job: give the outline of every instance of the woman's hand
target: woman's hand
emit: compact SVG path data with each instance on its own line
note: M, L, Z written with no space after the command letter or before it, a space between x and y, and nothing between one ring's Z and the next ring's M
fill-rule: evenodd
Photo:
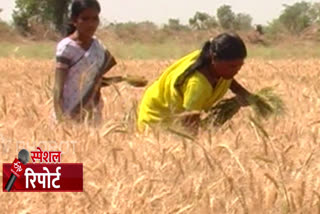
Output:
M55 111L56 119L58 122L62 122L64 117L63 111L62 110L61 105L57 104L59 105L55 105Z
M181 114L177 117L182 124L184 128L185 127L187 131L185 132L190 133L193 135L197 135L199 129L200 123L200 112L196 111L192 112L185 112Z
M249 98L251 95L251 93L247 90L234 79L231 84L230 88L233 93L236 94L236 97L239 103L242 107L248 106L249 104Z
M249 100L248 97L249 99L249 95L236 95L236 98L239 104L243 107L249 106L250 104L248 100Z
M66 77L67 72L65 70L61 69L56 69L55 78L54 88L53 92L54 96L54 108L57 121L60 122L63 120L63 111L62 107L63 105L63 101L62 97L63 93L64 84Z

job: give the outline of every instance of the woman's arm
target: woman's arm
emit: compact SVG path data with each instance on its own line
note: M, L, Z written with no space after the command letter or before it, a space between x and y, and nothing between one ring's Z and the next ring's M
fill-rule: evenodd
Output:
M184 115L185 116L181 118L183 123L188 129L192 133L196 134L200 125L200 119L201 111L203 111L206 104L210 98L210 92L212 86L203 81L202 75L193 75L185 82L181 89L183 100L182 106L185 110Z
M103 75L105 74L109 71L110 71L112 67L114 67L117 63L115 59L110 53L107 49L105 52L105 61L103 67L103 71L100 73L102 74L97 81L101 81L100 88L109 86L111 85L104 82L103 81ZM122 79L121 80L122 82Z
M239 102L242 106L249 106L248 97L252 94L246 89L239 83L234 79L233 80L230 87L231 91L235 94L236 94Z
M109 71L110 69L111 71L111 68L115 66L117 63L115 59L107 49L105 52L105 62L104 60L102 75L103 75Z
M54 98L54 108L56 116L58 121L61 121L63 117L63 110L62 106L63 102L62 98L63 92L64 84L66 77L67 71L63 69L57 68L55 72L55 76L54 91L53 90Z
M106 72L107 72L118 63L116 61L115 59L112 55L108 56L110 57L110 59L106 66L105 71Z

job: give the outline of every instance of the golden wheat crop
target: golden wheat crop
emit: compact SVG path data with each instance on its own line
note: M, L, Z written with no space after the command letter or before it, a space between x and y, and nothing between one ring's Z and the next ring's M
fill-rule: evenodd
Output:
M144 89L131 87L125 82L103 89L104 107L104 122L99 128L70 124L55 125L51 118L52 105L53 61L44 61L2 58L0 62L0 150L0 163L11 163L21 148L35 151L38 145L43 150L63 150L62 162L78 162L84 164L84 193L0 193L0 201L1 213L290 213L320 213L320 207L320 81L320 60L281 60L275 61L257 60L249 60L236 78L253 92L265 87L273 87L283 99L288 110L284 116L270 119L259 125L250 119L251 112L249 108L241 110L232 120L219 129L201 130L198 136L193 140L171 133L165 133L157 131L140 134L135 131L135 109ZM119 61L118 66L107 75L132 74L144 76L149 80L154 80L171 61Z

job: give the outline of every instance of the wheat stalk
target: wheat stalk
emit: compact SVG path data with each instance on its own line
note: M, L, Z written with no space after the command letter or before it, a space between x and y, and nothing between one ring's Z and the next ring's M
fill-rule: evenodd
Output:
M104 77L102 79L102 86L109 86L115 83L124 82L128 83L130 85L136 87L143 87L147 85L148 83L148 81L143 77L135 75L128 75L126 76L122 76Z

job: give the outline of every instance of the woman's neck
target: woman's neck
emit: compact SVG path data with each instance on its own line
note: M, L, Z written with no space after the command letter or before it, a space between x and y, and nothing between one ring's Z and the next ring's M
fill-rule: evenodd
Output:
M220 77L217 74L214 69L213 70L211 66L208 66L204 67L200 69L199 68L199 72L203 74L207 79L209 81L213 88L215 88L216 85Z
M215 79L219 79L220 77L217 73L213 66L209 65L207 66L206 66L200 69L200 72L204 74L206 74L206 76L209 76Z
M92 41L92 37L90 37L83 35L82 35L78 33L80 32L76 31L69 37L73 40L80 46L84 49L86 50L89 49L90 46Z

